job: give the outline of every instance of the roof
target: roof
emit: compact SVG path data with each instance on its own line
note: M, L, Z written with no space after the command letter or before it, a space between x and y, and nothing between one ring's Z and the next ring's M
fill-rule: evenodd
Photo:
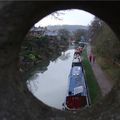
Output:
M86 91L86 87L85 82L84 75L82 71L82 68L79 66L75 66L71 68L71 71L69 77L69 91L67 92L71 92L71 95L75 95L76 94L81 93L81 95L86 95L87 94Z

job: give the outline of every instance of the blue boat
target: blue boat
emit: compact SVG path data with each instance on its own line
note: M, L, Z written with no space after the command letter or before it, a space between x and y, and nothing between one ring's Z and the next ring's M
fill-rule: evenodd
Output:
M65 105L65 109L72 110L76 110L89 105L88 94L87 88L85 80L83 68L81 59L80 59L77 57L76 56L73 60L71 69L68 80L69 80L68 92L66 98Z

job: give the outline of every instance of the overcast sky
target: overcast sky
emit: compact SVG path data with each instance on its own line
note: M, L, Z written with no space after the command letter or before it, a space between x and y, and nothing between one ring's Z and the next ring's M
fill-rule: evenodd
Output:
M60 14L59 18L63 20L61 20L55 19L53 16L49 15L45 17L37 23L35 25L36 27L40 26L44 27L50 25L61 25L65 24L72 25L83 25L87 26L92 21L94 17L95 16L91 14L82 10L71 9L73 10L59 11L65 14Z

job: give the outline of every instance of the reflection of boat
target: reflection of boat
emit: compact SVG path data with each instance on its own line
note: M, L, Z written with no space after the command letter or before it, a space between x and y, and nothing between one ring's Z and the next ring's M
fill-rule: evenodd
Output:
M73 60L72 66L69 76L69 83L68 92L66 98L65 104L64 105L65 109L72 110L76 110L81 108L82 107L88 106L89 104L87 89L85 80L84 75L83 69L82 66L81 61L78 60L78 61Z

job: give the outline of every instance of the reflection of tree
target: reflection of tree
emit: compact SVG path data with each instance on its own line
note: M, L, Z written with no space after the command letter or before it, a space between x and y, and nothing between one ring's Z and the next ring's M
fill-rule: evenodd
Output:
M27 86L30 91L34 92L38 90L38 86L37 85L38 85L38 81L36 80L39 75L38 74L36 74L30 78L29 80L28 79L26 83L27 83ZM35 81L33 82L33 80ZM33 83L31 84L31 82ZM33 87L34 86L34 87ZM33 88L34 88L34 89Z
M62 55L58 58L62 60L66 60L70 57L70 53L68 53L62 52Z

